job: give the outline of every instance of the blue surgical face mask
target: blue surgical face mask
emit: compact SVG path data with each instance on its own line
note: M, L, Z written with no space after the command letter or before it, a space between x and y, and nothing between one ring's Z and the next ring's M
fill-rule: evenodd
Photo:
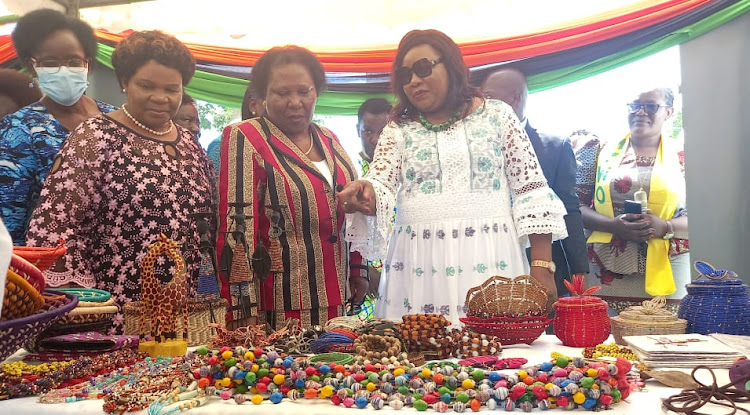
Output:
M72 71L66 66L62 66L58 68L35 68L37 73L40 88L44 95L61 105L66 106L70 106L76 103L82 96L87 88L88 84L87 77L88 71ZM48 73L54 69L56 73Z

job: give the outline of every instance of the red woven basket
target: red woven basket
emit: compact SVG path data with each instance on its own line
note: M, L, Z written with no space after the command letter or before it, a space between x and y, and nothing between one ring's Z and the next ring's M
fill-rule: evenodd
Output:
M573 347L586 347L595 346L605 341L610 333L611 325L608 313L608 304L599 297L589 296L581 297L567 297L559 299L554 305L555 312L554 323L554 334L562 341L563 345Z
M489 335L496 336L503 345L508 345L525 343L530 345L542 334L552 320L542 316L516 317L491 317L487 318L474 316L469 316L458 319L471 329L479 333Z
M19 246L15 246L13 249L13 254L20 256L38 268L39 270L44 271L51 267L60 257L64 255L67 251L63 241L60 241L60 244L56 247L41 247Z
M573 296L558 299L554 305L555 314L554 321L554 333L562 341L563 345L573 347L591 347L601 343L607 339L610 333L611 325L608 313L608 304L601 298L589 295L598 291L600 287L596 286L585 289L585 276L578 274L572 276L571 281L563 281Z
M33 287L41 294L46 288L46 283L43 275L40 269L35 266L22 257L15 254L12 254L11 260L9 266L14 272L25 279Z

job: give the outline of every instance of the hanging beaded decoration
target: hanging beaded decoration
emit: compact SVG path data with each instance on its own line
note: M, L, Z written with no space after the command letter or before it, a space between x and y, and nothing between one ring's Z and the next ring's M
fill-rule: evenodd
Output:
M271 272L283 272L284 270L282 258L282 249L279 239L285 231L280 224L282 217L282 212L279 210L285 206L279 205L268 205L265 207L269 208L268 217L270 221L269 236L269 245L268 252L271 259Z

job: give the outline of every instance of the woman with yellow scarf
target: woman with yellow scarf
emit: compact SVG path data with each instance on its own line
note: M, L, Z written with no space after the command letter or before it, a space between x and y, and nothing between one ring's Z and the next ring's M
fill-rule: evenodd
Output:
M588 239L592 270L589 276L589 285L603 285L599 293L616 312L654 296L665 296L675 305L686 293L684 285L690 281L690 270L688 247L688 220L685 202L684 157L670 138L662 136L662 126L673 114L674 93L668 88L657 88L639 94L636 100L628 104L628 120L630 131L624 138L588 148L595 149L588 157L579 155L579 176L577 185L584 225L591 233ZM648 212L643 214L625 213L625 201L642 198L647 195Z

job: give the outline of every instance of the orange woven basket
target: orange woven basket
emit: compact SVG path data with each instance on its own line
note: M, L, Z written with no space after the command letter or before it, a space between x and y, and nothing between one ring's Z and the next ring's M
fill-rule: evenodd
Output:
M64 255L67 251L63 241L61 241L57 247L41 247L15 246L13 249L13 254L23 258L42 271L44 271L51 267L58 259Z
M499 276L491 277L479 286L471 288L467 293L465 303L468 309L467 314L478 316L523 316L531 314L540 314L545 310L548 297L546 289L529 275L522 275L515 278L510 278Z
M44 303L44 300L40 293L27 281L12 270L8 268L3 301L2 313L0 320L7 320L29 316L38 312Z

